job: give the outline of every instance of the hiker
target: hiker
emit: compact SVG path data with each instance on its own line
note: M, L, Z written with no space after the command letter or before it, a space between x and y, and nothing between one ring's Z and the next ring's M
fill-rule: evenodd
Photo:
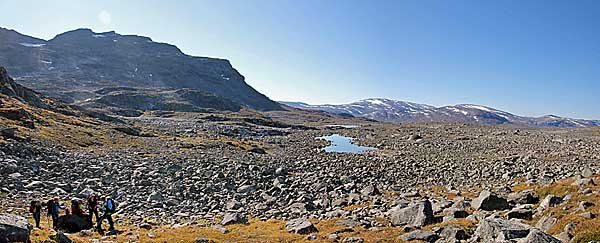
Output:
M87 200L87 204L88 214L89 212L88 218L89 222L93 224L93 216L95 216L96 221L99 221L98 205L98 201L96 196L93 192L88 198Z
M64 207L60 205L59 199L60 198L56 197L55 198L48 201L47 205L48 213L48 217L51 217L53 222L53 228L56 229L58 224L59 210Z
M101 226L105 218L108 221L109 225L109 231L113 231L114 229L114 223L112 217L112 213L113 215L116 211L116 205L114 201L110 196L106 196L105 199L100 206L100 210L102 213L102 215L99 221L97 221L97 230L102 233L102 229Z
M41 217L42 205L40 201L38 200L34 200L31 202L30 209L30 213L32 213L36 226L36 228L40 228L40 221Z
M80 204L80 200L77 198L73 198L71 201L71 214L76 215L82 217L83 217L83 211L81 209Z

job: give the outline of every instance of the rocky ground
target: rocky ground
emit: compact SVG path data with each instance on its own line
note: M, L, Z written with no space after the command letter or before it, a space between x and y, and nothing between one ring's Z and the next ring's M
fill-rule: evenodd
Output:
M5 136L0 144L0 169L1 211L25 215L24 205L33 198L46 198L57 195L66 200L74 196L82 196L92 191L111 196L119 203L118 223L124 225L150 225L205 226L239 224L250 222L287 222L286 231L308 235L318 240L356 242L370 238L347 239L319 234L319 223L333 220L342 226L373 231L394 229L394 238L376 241L400 241L419 240L443 242L508 242L518 239L522 242L556 242L547 232L566 242L576 237L574 229L552 230L563 217L569 217L572 212L567 209L560 215L549 216L548 212L567 203L577 203L577 214L590 213L584 217L593 218L594 214L579 202L573 202L574 195L597 195L593 180L600 162L600 129L542 129L452 124L415 124L405 125L335 117L309 112L271 112L262 117L248 112L209 114L149 114L140 118L125 119L126 125L103 135L92 134L84 139L98 142L76 147L24 138L18 131L16 137ZM355 138L357 144L379 148L365 154L324 153L320 149L328 143L314 138L335 133ZM327 127L327 124L357 124L359 128L348 129ZM567 181L569 190L544 191ZM64 140L78 140L80 135L70 135ZM523 222L508 221L515 218ZM538 229L527 226L537 224Z

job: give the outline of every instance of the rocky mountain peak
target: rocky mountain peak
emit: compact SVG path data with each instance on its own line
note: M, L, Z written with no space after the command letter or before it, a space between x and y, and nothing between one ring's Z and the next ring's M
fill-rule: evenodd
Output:
M26 36L16 32L8 34L0 31L0 63L10 69L13 76L22 84L48 96L54 97L71 104L84 101L89 98L98 98L92 91L110 87L126 87L140 89L168 89L172 91L182 89L194 89L228 99L243 106L258 110L275 110L282 109L279 105L247 84L244 77L234 68L228 60L187 55L174 45L152 41L149 37L133 35L123 35L113 31L97 33L90 29L82 28L60 34L48 41Z

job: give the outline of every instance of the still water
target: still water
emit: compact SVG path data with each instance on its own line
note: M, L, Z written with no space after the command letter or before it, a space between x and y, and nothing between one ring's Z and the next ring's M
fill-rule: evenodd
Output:
M321 150L328 152L349 153L358 153L356 154L363 153L364 151L375 150L377 148L363 146L359 146L352 143L353 138L342 136L338 134L334 134L329 136L317 137L317 139L323 139L329 141L331 144Z

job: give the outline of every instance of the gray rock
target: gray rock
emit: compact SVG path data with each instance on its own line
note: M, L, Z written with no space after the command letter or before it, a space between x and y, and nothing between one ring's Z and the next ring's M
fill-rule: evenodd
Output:
M86 237L91 236L93 235L93 231L89 230L83 230L79 232L79 235L82 237Z
M547 195L541 202L537 210L538 212L542 212L547 209L553 207L562 203L563 199L554 195L550 194L551 195Z
M148 196L147 201L151 202L152 201L160 202L165 201L165 199L163 195L159 192L153 192Z
M586 219L593 219L597 216L596 215L590 212L585 212L578 215Z
M466 211L462 209L452 208L448 208L444 210L443 209L444 218L443 216L443 221L446 222L451 221L456 219L465 218L469 216L469 213Z
M361 190L361 194L365 196L372 196L381 194L379 190L375 186L371 185L369 185Z
M447 241L452 242L454 242L462 240L467 240L469 237L464 227L457 225L450 225L443 227L440 231L439 236Z
M62 232L57 232L56 234L50 237L53 240L57 242L55 243L73 243L73 241L67 236Z
M222 233L223 234L225 234L229 232L229 230L222 225L218 224L214 225L213 224L212 228Z
M247 221L245 217L239 213L235 212L236 213L226 213L223 218L221 222L221 225L226 226L226 225L237 224L243 224L247 223Z
M421 227L432 223L434 218L431 202L428 199L423 201L410 205L404 208L400 205L390 210L389 214L391 223L395 226L404 226Z
M242 204L239 202L235 200L233 200L228 202L227 202L225 207L227 208L225 209L232 210L236 210L242 207Z
M483 210L488 211L501 210L510 209L511 208L507 200L503 198L496 194L486 190L485 190L480 193L478 197L471 202L471 207L477 210Z
M434 242L438 239L441 238L433 232L432 231L422 230L416 230L411 232L404 234L399 237L402 241L413 241L417 240L427 242Z
M432 204L432 209L435 215L436 214L437 214L448 208L452 206L453 202L448 200L442 200L444 201L437 202Z
M243 193L241 194L251 193L256 191L256 186L254 185L245 185L240 187L236 190L238 194L239 193Z
M539 202L539 195L533 190L530 189L519 192L508 194L508 200L511 202L518 204L535 204Z
M306 218L297 218L299 219L294 219L287 222L286 227L287 232L292 232L298 234L308 234L313 233L318 231L314 225Z
M585 177L590 177L594 175L595 173L594 171L589 168L585 168L582 172L581 175Z
M558 219L550 216L548 215L544 215L546 216L542 216L535 226L537 228L545 232L548 232L558 221Z
M595 204L591 202L585 201L581 201L579 204L579 205L578 209L582 211L584 211L588 209L590 207L594 206Z
M364 241L364 239L359 237L347 237L343 239L342 242L347 243L363 243Z
M581 178L572 183L572 186L594 186L595 184L595 182L590 178Z
M523 239L518 241L520 243L560 243L562 242L558 239L548 234L547 234L540 230L536 229L531 229L528 235Z
M28 242L31 233L32 227L25 218L18 216L10 214L0 214L0 242L2 239L6 239L10 242Z
M352 228L353 227L359 226L359 222L356 221L351 219L346 219L344 220L337 220L335 224L339 226L343 226Z
M195 241L197 243L208 243L211 241L207 238L205 238L199 237L201 238L196 238Z
M275 171L275 175L279 176L283 176L287 175L287 171L286 169L282 167L278 167Z
M533 216L533 210L526 208L514 208L507 213L506 216L509 219L518 219L531 220Z
M532 227L528 225L508 220L492 218L488 218L481 221L478 226L475 232L474 236L484 242L506 241L525 237L529 234Z

